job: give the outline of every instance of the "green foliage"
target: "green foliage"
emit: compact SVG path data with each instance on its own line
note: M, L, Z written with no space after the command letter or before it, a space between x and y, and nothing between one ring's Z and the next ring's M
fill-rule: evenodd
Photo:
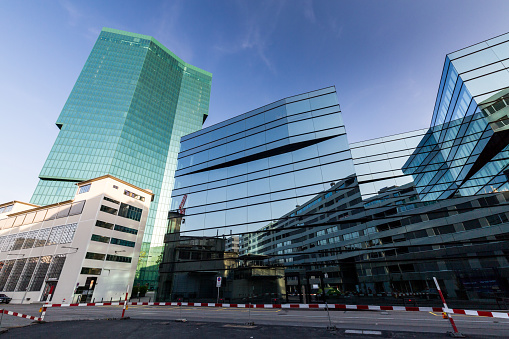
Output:
M139 287L139 291L140 297L144 297L148 289L148 287L144 285Z
M139 292L139 286L133 286L132 290L131 297L137 297Z

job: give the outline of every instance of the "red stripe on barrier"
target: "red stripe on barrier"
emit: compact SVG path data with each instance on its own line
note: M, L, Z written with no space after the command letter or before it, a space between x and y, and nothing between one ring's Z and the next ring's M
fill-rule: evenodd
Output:
M390 310L394 310L393 306L380 306L381 311L382 310L386 310L386 311Z
M273 304L273 308L282 308L282 305L280 304Z
M461 314L465 315L466 314L464 310L454 309L453 308L453 313L457 314Z
M263 304L257 304L253 306L255 306L255 308L265 308L265 305Z
M319 305L317 304L309 304L309 307L310 309L319 308Z
M369 310L369 306L365 305L357 305L357 309L362 310Z
M433 312L443 312L443 308L436 307L432 307Z
M230 307L233 308L237 308L238 306L238 304L230 304Z
M87 303L87 306L94 306L97 304L93 303Z
M18 316L18 313L16 312L12 312L13 317L14 316Z
M335 304L334 307L334 308L339 309L346 309L346 305L339 304Z
M290 308L299 308L299 305L297 304L290 304Z
M489 317L493 317L493 313L488 311L477 311L478 315L481 316Z
M420 311L419 307L405 307L405 310L408 311Z
M215 307L222 307L222 303L217 303L216 302Z

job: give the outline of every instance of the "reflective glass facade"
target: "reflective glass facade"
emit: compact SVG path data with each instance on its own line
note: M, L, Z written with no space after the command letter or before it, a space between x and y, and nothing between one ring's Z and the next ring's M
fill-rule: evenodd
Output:
M425 134L427 129L418 130L350 144L351 151L356 173L358 177L359 187L363 199L367 199L377 195L382 188L393 186L401 186L413 181L412 176L404 174L401 169Z
M200 129L208 112L211 81L211 74L184 62L152 37L105 28L101 33L56 123L60 131L40 174L40 181L30 201L35 204L49 204L71 198L77 189L74 183L109 174L143 188L152 190L156 194L147 222L139 264L138 281L155 286L157 279L157 269L156 262L160 253L166 226L166 218L169 207L180 137Z
M403 173L413 175L417 190L423 200L428 201L456 196L463 196L509 190L506 173L509 165L509 134L508 130L509 120L508 114L509 96L509 71L506 66L509 55L509 34L501 36L450 54L446 58L430 128L411 157L403 168Z
M185 231L208 229L208 231L193 232L192 235L213 235L217 233L214 227L220 227L219 233L254 231L287 213L340 180L354 174L354 168L334 88L327 88L281 100L192 134L182 138L172 199L172 210L177 210L183 201L185 202Z
M367 304L371 302L393 304L403 300L393 298L401 293L423 296L427 306L433 305L435 276L448 296L457 302L483 300L479 307L496 307L495 298L509 297L509 169L509 123L509 75L505 65L509 59L509 34L447 55L430 128L352 144L348 144L333 88L313 92L279 101L183 138L171 208L166 247L178 248L180 234L202 237L230 238L239 235L239 259L262 258L266 268L285 267L284 302L320 302L325 292L332 302ZM221 274L205 260L186 258L190 274ZM178 253L172 252L174 257L164 256L160 271L170 276ZM269 277L258 277L251 282L263 280L269 287L274 282ZM159 294L160 298L176 298L169 289ZM352 301L352 297L371 298L376 293L376 301ZM232 292L229 296L236 301L246 297ZM182 297L192 299L194 294L188 291ZM192 262L199 262L199 267L191 268Z

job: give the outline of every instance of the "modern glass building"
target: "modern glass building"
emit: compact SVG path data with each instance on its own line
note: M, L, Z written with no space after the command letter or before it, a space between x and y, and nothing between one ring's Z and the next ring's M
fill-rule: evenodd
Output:
M177 210L185 202L185 230L201 230L190 235L215 235L217 226L221 234L255 231L305 202L338 180L354 174L354 168L335 90L331 87L281 100L186 136L182 138L172 198L172 210Z
M509 96L509 75L504 63L509 57L509 33L448 55L446 61L430 128L352 144L348 144L334 90L330 88L284 99L182 138L174 191L169 225L180 223L180 233L193 236L226 237L240 234L240 256L267 255L266 265L284 265L287 301L311 302L324 291L338 299L351 294L391 295L402 293L421 294L429 298L434 292L433 276L451 298L475 300L487 298L509 297L509 201L508 170L509 160L507 131ZM162 268L172 266L171 258L163 258ZM201 270L207 270L207 262L201 262ZM179 230L170 226L168 233Z
M60 130L57 138L39 175L40 180L31 200L34 204L45 205L71 198L75 193L77 182L109 174L153 192L155 197L150 210L145 231L136 281L154 287L157 282L157 264L162 248L180 138L185 135L200 129L208 113L211 82L211 74L184 62L152 37L106 28L101 32L83 69L56 123Z
M509 70L506 65L509 54L509 33L449 54L446 58L430 128L410 159L403 168L404 174L412 174L420 197L424 200L431 200L509 190L507 171L509 163L509 121L507 104L509 106Z

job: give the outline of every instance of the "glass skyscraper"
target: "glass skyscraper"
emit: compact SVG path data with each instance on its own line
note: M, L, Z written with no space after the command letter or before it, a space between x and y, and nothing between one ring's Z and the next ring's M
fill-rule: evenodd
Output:
M152 37L112 29L103 28L83 69L56 123L60 131L39 176L40 180L31 200L33 204L45 205L69 199L74 196L77 182L109 174L143 188L152 190L155 196L147 221L138 268L137 281L155 286L157 282L157 264L162 246L181 137L200 129L208 113L209 101L212 75L183 61Z

